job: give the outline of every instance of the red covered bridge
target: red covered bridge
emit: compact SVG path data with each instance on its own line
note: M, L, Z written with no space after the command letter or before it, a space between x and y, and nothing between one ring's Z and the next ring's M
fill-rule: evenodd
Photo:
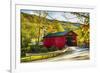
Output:
M74 31L67 32L65 31L63 32L51 33L45 36L44 35L43 43L45 47L49 47L54 46L58 48L62 48L66 45L71 46L76 46L77 44L76 35L77 37L76 33L72 32ZM74 43L74 44L73 45L73 43Z

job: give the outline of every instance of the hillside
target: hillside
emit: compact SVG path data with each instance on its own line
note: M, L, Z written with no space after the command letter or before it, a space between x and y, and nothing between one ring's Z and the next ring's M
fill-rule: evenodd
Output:
M88 27L84 27L84 25L79 23L75 23L62 21L54 20L47 19L46 17L41 17L34 15L23 13L21 11L21 31L22 35L21 33L22 39L22 41L26 41L24 40L27 39L29 40L26 42L31 42L31 41L35 42L38 41L42 41L43 37L47 34L49 33L53 33L61 31L66 31L64 30L68 31L72 30L72 31L76 32L77 36L78 34L77 40L78 38L78 44L81 45L85 42L89 42L89 29L89 25L85 25L88 26Z

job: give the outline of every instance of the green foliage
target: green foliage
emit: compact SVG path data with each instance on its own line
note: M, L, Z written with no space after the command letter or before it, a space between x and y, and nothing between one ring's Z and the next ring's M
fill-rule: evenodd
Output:
M30 48L32 53L44 53L48 52L57 51L58 49L58 48L54 46L47 48L42 45L36 45L38 44L34 45L31 45Z
M48 52L48 48L47 48L42 45L39 45L35 44L37 45L32 45L30 46L32 54L33 53L43 53Z
M58 50L58 48L54 46L53 46L49 48L48 47L48 51L54 51Z
M26 55L26 49L25 48L21 48L21 57L27 56Z

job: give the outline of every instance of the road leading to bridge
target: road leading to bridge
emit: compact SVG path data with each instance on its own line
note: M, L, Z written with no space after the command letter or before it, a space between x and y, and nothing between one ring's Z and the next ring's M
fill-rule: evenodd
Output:
M45 60L39 60L35 62L43 62L48 61L46 62L50 61L48 62L57 61L63 61L67 60L65 61L70 60L89 60L89 49L88 48L84 48L74 47L69 47L69 51L68 51L63 54L53 58L43 59Z

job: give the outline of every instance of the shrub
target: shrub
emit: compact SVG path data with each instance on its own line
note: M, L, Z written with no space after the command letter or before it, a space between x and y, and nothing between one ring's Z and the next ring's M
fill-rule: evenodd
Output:
M58 50L58 48L54 46L51 47L47 49L50 51L54 51Z
M26 49L25 48L21 48L21 57L27 56L26 55Z
M48 52L48 49L42 45L31 45L30 48L31 48L31 52L34 53L43 53Z

